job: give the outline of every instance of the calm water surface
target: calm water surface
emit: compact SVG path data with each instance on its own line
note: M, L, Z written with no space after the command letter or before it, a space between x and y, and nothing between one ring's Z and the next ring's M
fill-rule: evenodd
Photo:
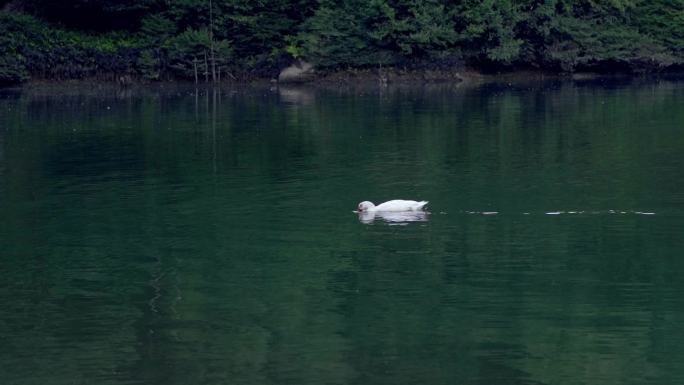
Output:
M684 384L684 83L671 81L549 83L518 86L439 86L362 90L254 89L250 90L138 89L38 89L0 92L0 384ZM351 212L362 199L377 202L395 198L430 200L430 214L423 218L359 218Z

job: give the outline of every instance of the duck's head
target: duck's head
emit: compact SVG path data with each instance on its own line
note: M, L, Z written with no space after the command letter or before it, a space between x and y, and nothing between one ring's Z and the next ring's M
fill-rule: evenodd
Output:
M375 206L372 202L368 201L364 201L358 204L358 211L361 212L366 212L371 209L375 207Z

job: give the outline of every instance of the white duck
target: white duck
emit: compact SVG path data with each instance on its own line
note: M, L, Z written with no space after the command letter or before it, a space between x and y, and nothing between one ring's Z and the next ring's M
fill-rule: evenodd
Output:
M391 200L375 206L372 202L365 201L358 204L358 212L395 212L418 211L422 211L429 201L398 200Z

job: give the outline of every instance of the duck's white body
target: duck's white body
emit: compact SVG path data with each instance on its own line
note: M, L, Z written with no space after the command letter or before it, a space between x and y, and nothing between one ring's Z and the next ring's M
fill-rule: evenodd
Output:
M359 203L358 208L358 212L396 212L417 211L421 211L427 205L427 201L399 200L391 200L375 206L372 202L366 201Z

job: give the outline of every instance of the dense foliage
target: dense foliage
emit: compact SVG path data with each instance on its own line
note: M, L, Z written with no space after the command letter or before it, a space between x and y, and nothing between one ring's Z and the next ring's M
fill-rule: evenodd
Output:
M424 66L468 65L485 70L496 70L533 67L556 71L597 70L656 70L684 63L684 0L286 0L161 0L68 0L57 2L42 0L0 1L4 9L0 14L0 82L19 82L29 77L61 78L141 76L149 79L184 78L219 79L223 77L271 76L294 59L304 59L326 68L375 66L379 65Z

